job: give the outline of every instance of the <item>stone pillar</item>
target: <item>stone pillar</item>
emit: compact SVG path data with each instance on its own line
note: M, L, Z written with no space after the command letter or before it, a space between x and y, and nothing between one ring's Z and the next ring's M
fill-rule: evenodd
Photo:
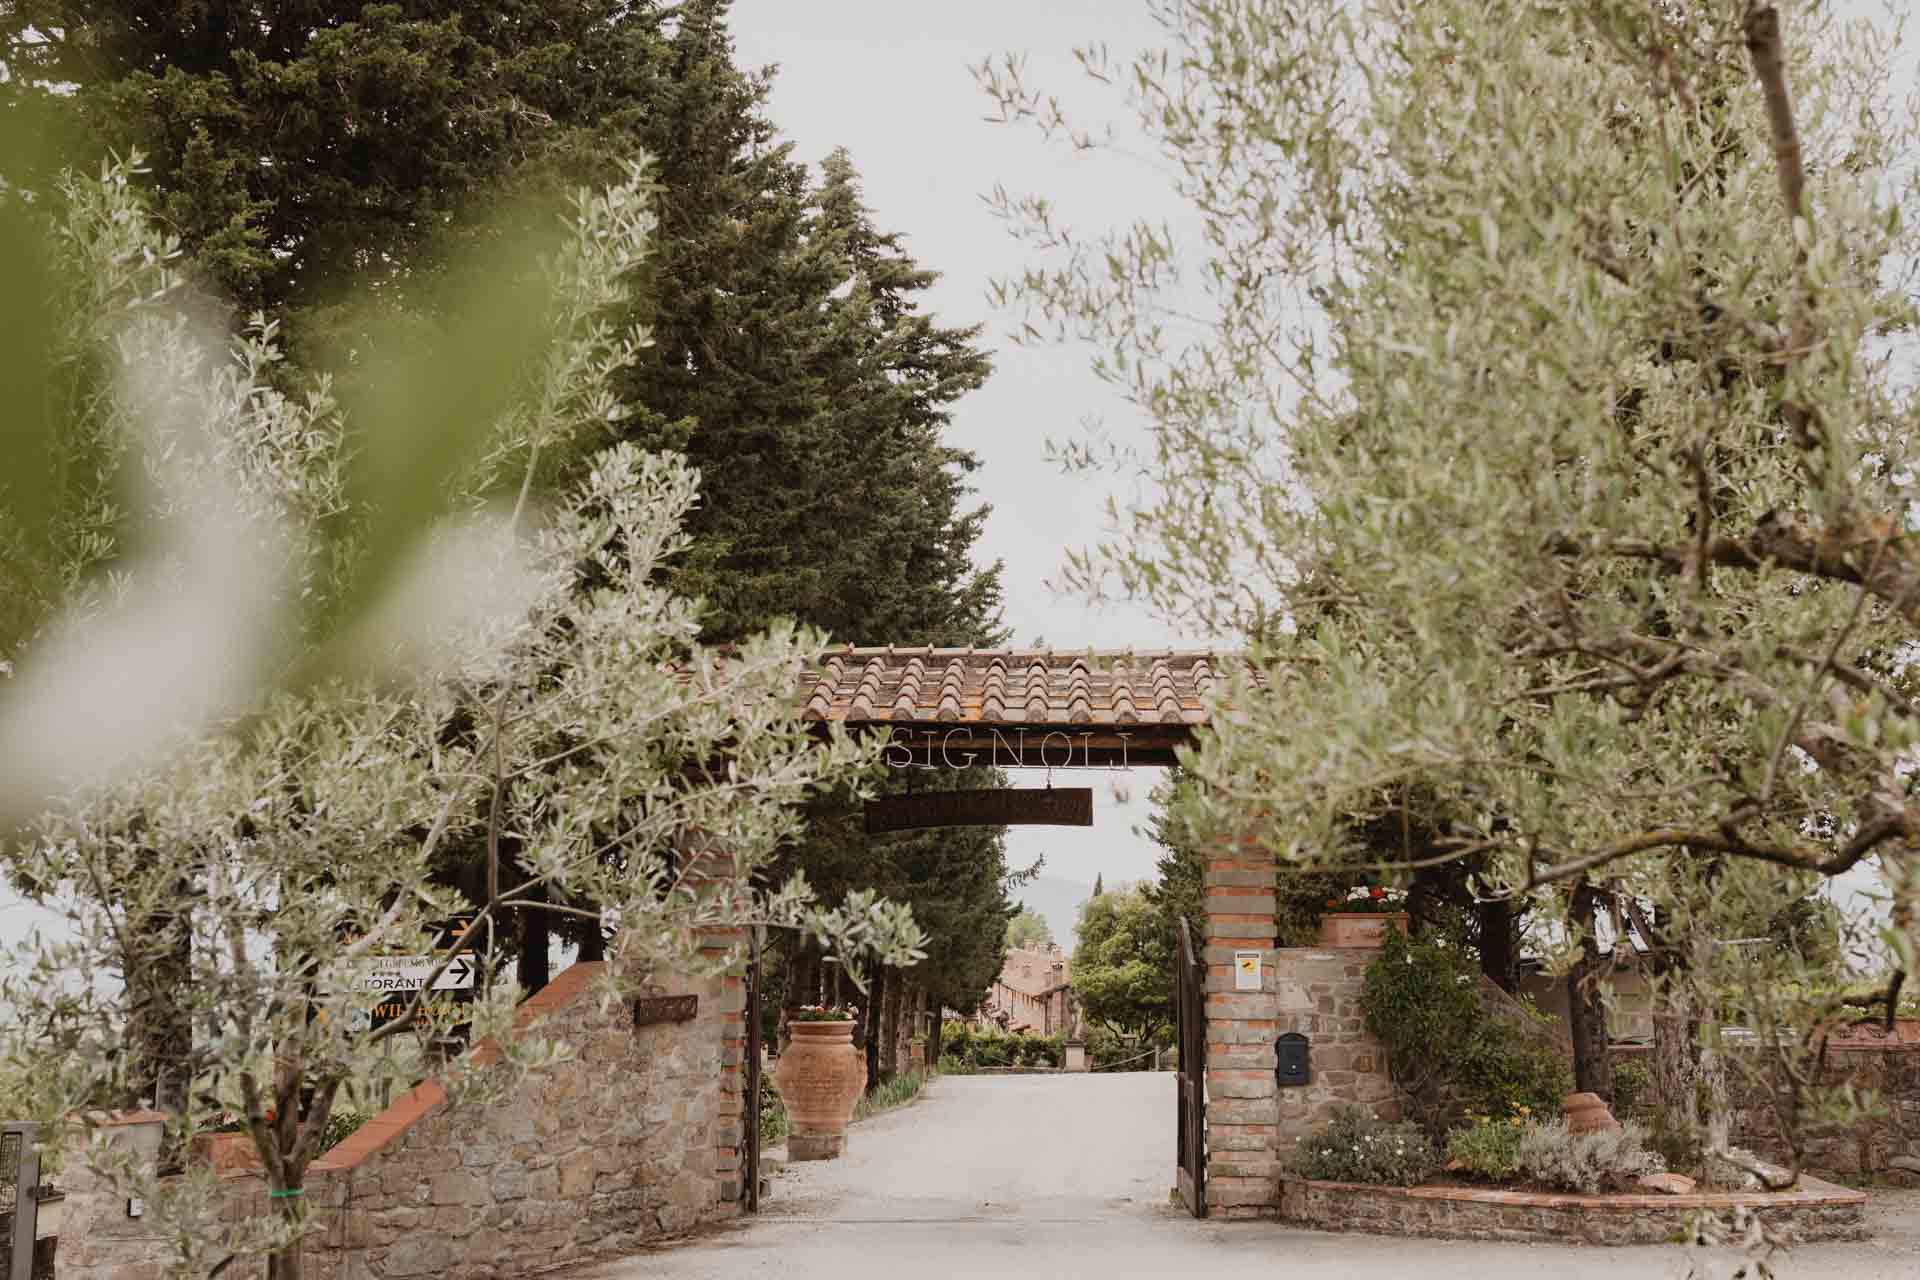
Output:
M1241 1219L1277 1212L1276 1117L1273 1039L1276 1035L1274 982L1270 960L1275 939L1275 869L1271 854L1252 844L1235 844L1215 850L1204 875L1207 1042L1207 1204L1210 1217ZM1262 957L1262 990L1236 991L1235 951L1256 950Z
M1078 1041L1066 1041L1064 1047L1064 1069L1069 1072L1084 1072L1088 1070L1088 1064L1085 1043Z
M1297 1032L1309 1038L1309 1084L1278 1089L1276 1156L1284 1162L1301 1137L1324 1127L1339 1104L1365 1105L1384 1120L1400 1119L1400 1105L1389 1076L1383 1046L1365 1030L1361 1001L1365 971L1380 953L1376 948L1295 948L1273 952L1278 1032Z

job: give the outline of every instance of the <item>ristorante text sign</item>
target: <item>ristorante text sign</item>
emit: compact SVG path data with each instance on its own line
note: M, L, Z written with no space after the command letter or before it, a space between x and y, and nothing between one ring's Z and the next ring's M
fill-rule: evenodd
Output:
M872 834L936 827L1018 825L1092 825L1092 791L1089 787L1039 790L970 790L936 791L881 797L866 804L866 832Z

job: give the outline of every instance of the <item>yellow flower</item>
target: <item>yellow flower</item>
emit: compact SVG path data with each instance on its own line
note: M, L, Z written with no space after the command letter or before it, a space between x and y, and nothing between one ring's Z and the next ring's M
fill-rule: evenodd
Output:
M1524 1106L1520 1106L1516 1108L1519 1115L1523 1117L1530 1116L1531 1112L1529 1107Z

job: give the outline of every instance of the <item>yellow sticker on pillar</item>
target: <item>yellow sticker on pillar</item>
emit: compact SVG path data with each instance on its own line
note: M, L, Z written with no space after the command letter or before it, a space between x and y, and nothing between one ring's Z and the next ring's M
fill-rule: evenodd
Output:
M1257 951L1235 951L1235 991L1259 991L1261 987L1261 953Z

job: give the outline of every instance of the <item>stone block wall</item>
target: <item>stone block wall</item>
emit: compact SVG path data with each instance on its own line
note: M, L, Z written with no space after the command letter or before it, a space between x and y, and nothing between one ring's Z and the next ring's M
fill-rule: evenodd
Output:
M1388 1121L1400 1118L1400 1099L1388 1075L1383 1046L1365 1030L1361 999L1366 968L1379 954L1376 949L1289 948L1271 953L1276 1006L1276 1034L1298 1032L1309 1037L1309 1084L1278 1089L1275 1155L1284 1164L1301 1137L1324 1127L1338 1105L1362 1105Z
M1828 1176L1889 1175L1905 1180L1913 1177L1890 1170L1889 1159L1898 1156L1920 1159L1920 1042L1892 1041L1884 1043L1830 1043L1822 1085L1850 1084L1877 1097L1877 1104L1850 1127L1813 1131L1807 1143L1803 1167L1814 1173ZM1736 1070L1729 1073L1730 1099L1735 1110L1734 1141L1768 1158L1782 1160L1787 1156L1778 1123L1761 1089ZM1612 1046L1615 1063L1644 1058L1651 1051L1644 1046Z
M542 1033L573 1045L576 1059L532 1077L500 1106L450 1109L437 1082L424 1082L316 1162L309 1173L307 1200L317 1226L306 1251L310 1280L385 1280L404 1277L506 1280L569 1262L630 1252L645 1241L732 1214L737 1206L738 1095L724 1085L739 1018L738 991L723 979L681 984L668 994L698 994L699 1010L693 1021L634 1027L630 1003L602 1007L592 985L601 965L577 963L522 1006L521 1019L543 1018ZM74 1159L61 1183L70 1188L68 1228L61 1246L60 1280L159 1280L161 1251L144 1224L128 1219L116 1191L93 1183ZM223 1215L235 1219L269 1212L265 1183L252 1173L223 1176ZM265 1275L261 1264L222 1273L237 1280Z

